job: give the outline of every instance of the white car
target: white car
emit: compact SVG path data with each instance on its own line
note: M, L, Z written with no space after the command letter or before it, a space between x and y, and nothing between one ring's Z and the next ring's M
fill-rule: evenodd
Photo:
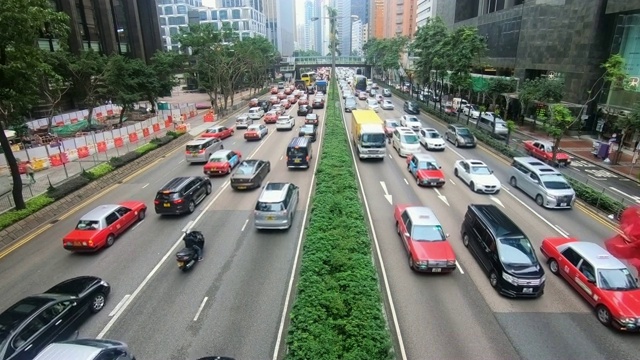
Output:
M286 109L280 104L275 104L277 105L273 105L271 111L273 111L277 113L278 115L282 115L285 111Z
M373 111L378 112L380 108L378 102L373 98L368 98L366 101L366 109L371 110L375 110Z
M254 108L250 108L248 113L250 118L253 120L260 120L264 114L264 110L260 107L252 107Z
M380 106L381 106L382 109L387 110L394 110L395 108L393 104L390 100L383 100Z
M493 172L483 161L467 159L455 161L454 174L463 181L475 192L494 194L499 192L501 188L501 183L493 173Z
M289 116L281 116L277 119L276 124L276 129L277 131L284 130L291 130L293 129L295 125L295 121L293 117Z
M436 129L430 128L423 128L419 130L419 135L420 143L428 150L437 150L444 151L446 146L445 147L445 142L440 133Z
M478 118L480 114L480 109L475 105L470 104L463 107L463 113L465 116L469 116L473 119L478 119Z
M268 135L268 128L263 124L252 124L251 126L250 124L244 134L244 138L247 140L261 140L266 136Z
M253 119L249 118L249 113L245 113L240 115L236 118L236 129L241 129L241 128L245 129L250 125L253 123Z
M407 127L412 129L412 130L417 132L418 131L422 128L422 124L416 115L403 115L401 118L401 124L403 127Z

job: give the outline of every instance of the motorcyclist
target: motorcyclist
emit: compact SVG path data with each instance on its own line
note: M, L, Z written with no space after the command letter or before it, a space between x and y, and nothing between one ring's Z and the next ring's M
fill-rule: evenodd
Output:
M186 247L194 250L199 261L203 260L202 255L202 243L204 238L200 232L196 231L191 231L185 235L184 240Z

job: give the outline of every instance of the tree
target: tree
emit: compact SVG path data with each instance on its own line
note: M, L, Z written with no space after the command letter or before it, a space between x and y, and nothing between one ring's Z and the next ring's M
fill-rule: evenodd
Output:
M89 128L91 128L93 109L101 104L105 93L105 76L107 68L108 59L109 58L91 49L80 52L80 55L69 54L63 59L64 63L63 65L67 76L71 79L75 96L87 107L88 111L87 119Z
M516 126L515 122L512 120L507 120L506 123L507 131L507 135L505 138L506 145L509 146L510 142L511 135L514 130L515 130Z
M47 132L51 131L53 117L58 113L60 103L63 99L64 95L71 89L72 83L64 67L64 59L67 55L66 50L58 50L48 54L44 57L49 68L47 72L42 74L41 81L41 92L48 106L47 113Z
M492 103L492 108L495 113L496 102L499 96L505 93L513 92L515 88L513 80L500 77L496 78L491 78L489 81L489 87L487 91ZM495 133L495 126L496 124L494 120L493 125L492 133L496 134Z
M400 69L400 64L401 54L405 49L408 42L408 38L401 36L396 36L395 38L387 39L379 39L373 38L368 41L363 47L367 61L368 62L379 68L390 78L388 71Z
M119 125L122 125L126 112L133 110L133 105L144 97L145 91L148 86L148 79L152 78L153 74L148 66L141 60L136 58L132 59L119 55L115 55L110 57L107 65L105 75L105 85L109 95L115 102L122 107L119 120Z
M176 52L167 52L159 50L155 53L151 60L148 69L151 75L144 82L141 91L145 99L150 102L152 110L155 110L158 98L163 96L167 96L171 95L171 91L178 83L175 74L182 71L187 60L185 56Z
M556 164L556 158L560 143L567 130L576 122L577 118L573 116L570 110L563 105L559 104L553 104L551 107L549 116L543 115L544 127L545 132L553 139L553 143L551 164Z
M443 45L448 46L447 40L449 31L443 20L439 17L427 19L427 23L419 28L413 42L410 47L411 51L415 54L418 59L415 64L417 76L423 81L423 84L430 84L432 79L431 74L432 70L441 70L448 56L448 52L439 52L443 50ZM435 90L435 85L430 86Z
M312 50L295 50L292 55L294 57L310 57L321 56L321 55L318 51Z
M63 43L68 32L68 18L66 14L55 11L50 6L50 2L46 0L1 0L0 5L0 144L10 170L13 182L12 193L16 209L20 210L26 208L22 192L22 180L19 173L17 161L11 149L11 145L3 130L24 124L24 116L39 99L42 78L52 71L50 67L45 61L43 52L37 47L38 39L44 36L53 39L58 39Z
M615 159L612 160L613 164L617 164L621 158L622 150L623 145L627 138L635 133L635 132L640 131L640 103L636 103L633 109L628 116L618 116L615 123L616 128L621 131L620 142L616 154Z

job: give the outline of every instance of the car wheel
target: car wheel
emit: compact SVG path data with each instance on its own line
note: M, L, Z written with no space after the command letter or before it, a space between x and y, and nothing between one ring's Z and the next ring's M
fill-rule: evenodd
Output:
M224 149L224 145L222 144L220 148L220 149Z
M408 257L408 262L410 269L415 271L416 267L415 269L415 264L414 260L411 255L410 253Z
M92 297L90 305L90 312L94 314L97 313L103 309L106 301L106 296L101 292L99 292Z
M456 146L454 147L459 147L459 143L457 139L456 138L454 145Z
M469 184L469 186L473 192L477 192L475 185L473 181L472 180Z
M401 233L400 226L399 228L399 223L400 222L396 221L396 230L398 235L402 234Z
M230 166L227 171L227 174L230 174L231 172L231 166Z
M109 234L106 240L106 247L110 247L114 244L115 240L115 236L113 234Z
M464 246L467 247L469 246L469 238L468 234L464 233L463 236L463 237L462 241Z
M543 206L543 199L541 195L539 194L538 194L535 199L537 205L542 206Z
M454 175L457 177L459 177L458 169L456 167L454 170Z
M602 305L600 305L596 307L596 312L598 320L604 325L606 326L610 326L611 324L611 314L608 308Z
M189 213L193 213L195 209L195 203L192 201L190 201L188 207L188 211Z
M517 181L515 177L511 177L509 182L512 187L517 188Z
M144 220L144 219L146 215L146 210L142 209L144 210L140 210L138 214L138 221L140 221Z
M557 261L554 259L552 258L548 260L548 263L550 271L555 275L559 276L559 265Z
M489 276L490 285L495 289L498 287L498 279L497 275L495 271L492 271Z
M209 184L207 184L206 187L206 194L209 195L212 191L212 186Z

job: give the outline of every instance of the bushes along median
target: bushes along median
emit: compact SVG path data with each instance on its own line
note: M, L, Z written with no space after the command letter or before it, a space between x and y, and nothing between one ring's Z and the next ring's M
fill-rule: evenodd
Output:
M327 105L324 142L317 172L316 187L311 206L311 213L303 249L296 299L290 315L290 323L287 341L287 359L392 359L392 345L391 338L383 312L376 269L373 263L371 243L356 180L353 162L340 110L336 104L338 97L335 81L331 81Z

